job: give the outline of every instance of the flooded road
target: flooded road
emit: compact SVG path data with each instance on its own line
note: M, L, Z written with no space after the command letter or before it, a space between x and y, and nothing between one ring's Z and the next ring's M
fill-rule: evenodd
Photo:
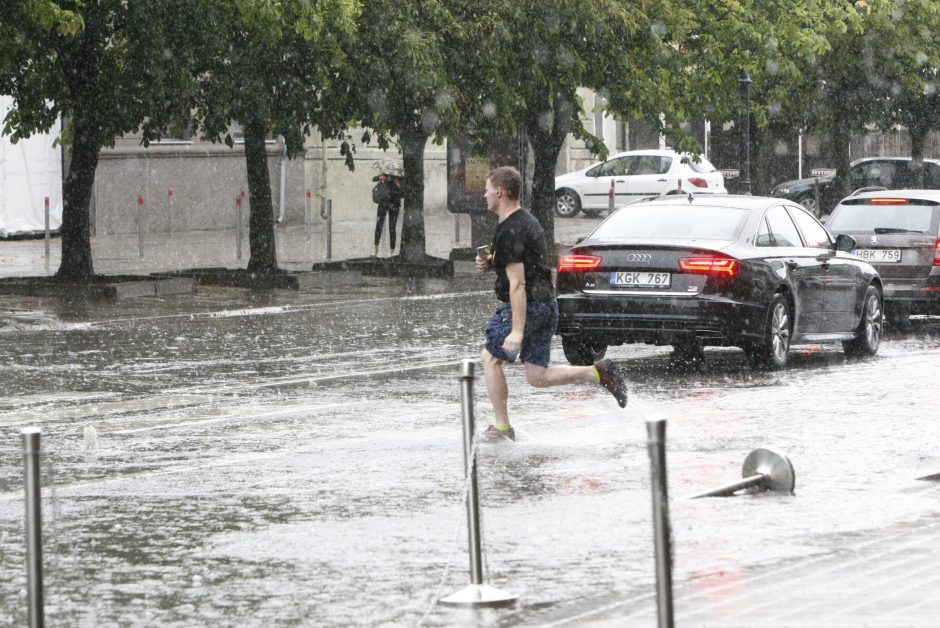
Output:
M526 386L521 367L509 367L510 409L518 442L478 447L487 581L520 596L515 609L470 612L437 606L434 601L468 584L459 381L459 360L476 357L494 301L488 282L469 277L452 281L369 280L367 287L338 294L200 288L195 296L80 306L48 300L0 302L0 624L23 625L26 614L20 429L42 426L47 623L64 626L318 625L427 626L537 624L552 613L590 599L649 595L655 582L645 419L666 418L676 584L691 586L718 573L728 583L748 570L830 551L832 540L938 515L938 488L913 478L940 470L935 398L940 371L940 320L920 319L903 334L888 335L876 359L846 360L837 346L797 347L789 369L781 373L754 373L738 350L709 350L704 372L676 370L666 347L624 346L608 351L631 382L631 401L625 411L602 389L587 385L537 390ZM746 453L766 444L787 452L797 472L796 494L689 500L686 496L737 479ZM481 377L476 384L476 414L481 428L491 417ZM92 426L98 447L89 450L83 432ZM556 338L553 363L565 360Z

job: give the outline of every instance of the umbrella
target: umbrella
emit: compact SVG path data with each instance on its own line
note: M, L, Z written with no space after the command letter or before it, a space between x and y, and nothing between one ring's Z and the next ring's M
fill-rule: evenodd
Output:
M376 160L372 165L373 169L378 171L379 173L397 177L403 177L403 166L400 161L389 159Z

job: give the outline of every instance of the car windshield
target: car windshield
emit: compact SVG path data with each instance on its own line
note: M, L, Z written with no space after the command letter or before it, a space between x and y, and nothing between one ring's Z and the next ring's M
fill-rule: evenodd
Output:
M677 239L735 240L748 214L747 210L738 208L688 205L667 206L642 204L641 203L621 208L600 225L590 237L594 239L650 238Z
M935 205L899 204L852 204L843 204L833 215L828 224L830 231L839 232L882 232L888 230L899 232L925 232L930 229Z

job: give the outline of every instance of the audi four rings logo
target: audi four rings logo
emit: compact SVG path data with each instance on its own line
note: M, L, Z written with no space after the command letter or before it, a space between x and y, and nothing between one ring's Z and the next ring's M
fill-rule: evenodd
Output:
M651 262L651 254L628 254L625 259L629 262L634 262L647 263Z

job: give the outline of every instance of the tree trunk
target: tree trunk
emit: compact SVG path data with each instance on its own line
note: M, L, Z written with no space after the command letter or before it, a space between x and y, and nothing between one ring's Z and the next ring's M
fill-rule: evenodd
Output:
M774 138L767 127L760 128L755 125L751 128L750 135L753 155L751 172L752 190L754 195L761 196L769 195L772 187L770 179L774 158Z
M424 155L428 136L425 132L406 126L401 129L399 138L403 156L404 176L402 182L404 205L400 249L400 257L405 260L423 260L426 256L426 245L424 215Z
M832 131L832 142L836 158L837 171L836 176L837 187L835 196L839 199L846 197L852 192L849 174L850 164L851 160L850 155L850 141L851 137L850 132L846 126L837 124Z
M555 186L555 172L558 156L565 137L562 133L555 131L549 131L541 128L537 119L532 119L527 126L528 137L533 150L534 156L531 211L538 220L544 231L546 242L551 254L554 250L555 239L554 228Z
M61 281L86 284L91 282L94 275L90 236L89 206L100 152L101 130L97 122L87 115L81 115L72 122L74 135L68 172L63 185L63 209L61 229L62 251L60 267L54 276Z
M915 125L908 126L910 138L911 136L911 170L912 180L910 184L913 189L924 189L924 165L923 160L925 143L929 130L928 125Z
M73 114L71 123L73 134L69 167L63 186L63 212L61 229L62 249L61 263L55 277L61 281L79 283L90 283L94 277L91 243L89 207L102 140L102 128L96 112L101 105L97 89L99 70L95 44L96 34L93 23L73 36L62 37L55 48L62 64L63 76L74 104Z
M250 260L247 267L249 271L265 274L276 272L277 266L273 208L265 142L266 135L264 122L259 119L252 119L244 125L245 153L248 180L250 213L249 232Z

